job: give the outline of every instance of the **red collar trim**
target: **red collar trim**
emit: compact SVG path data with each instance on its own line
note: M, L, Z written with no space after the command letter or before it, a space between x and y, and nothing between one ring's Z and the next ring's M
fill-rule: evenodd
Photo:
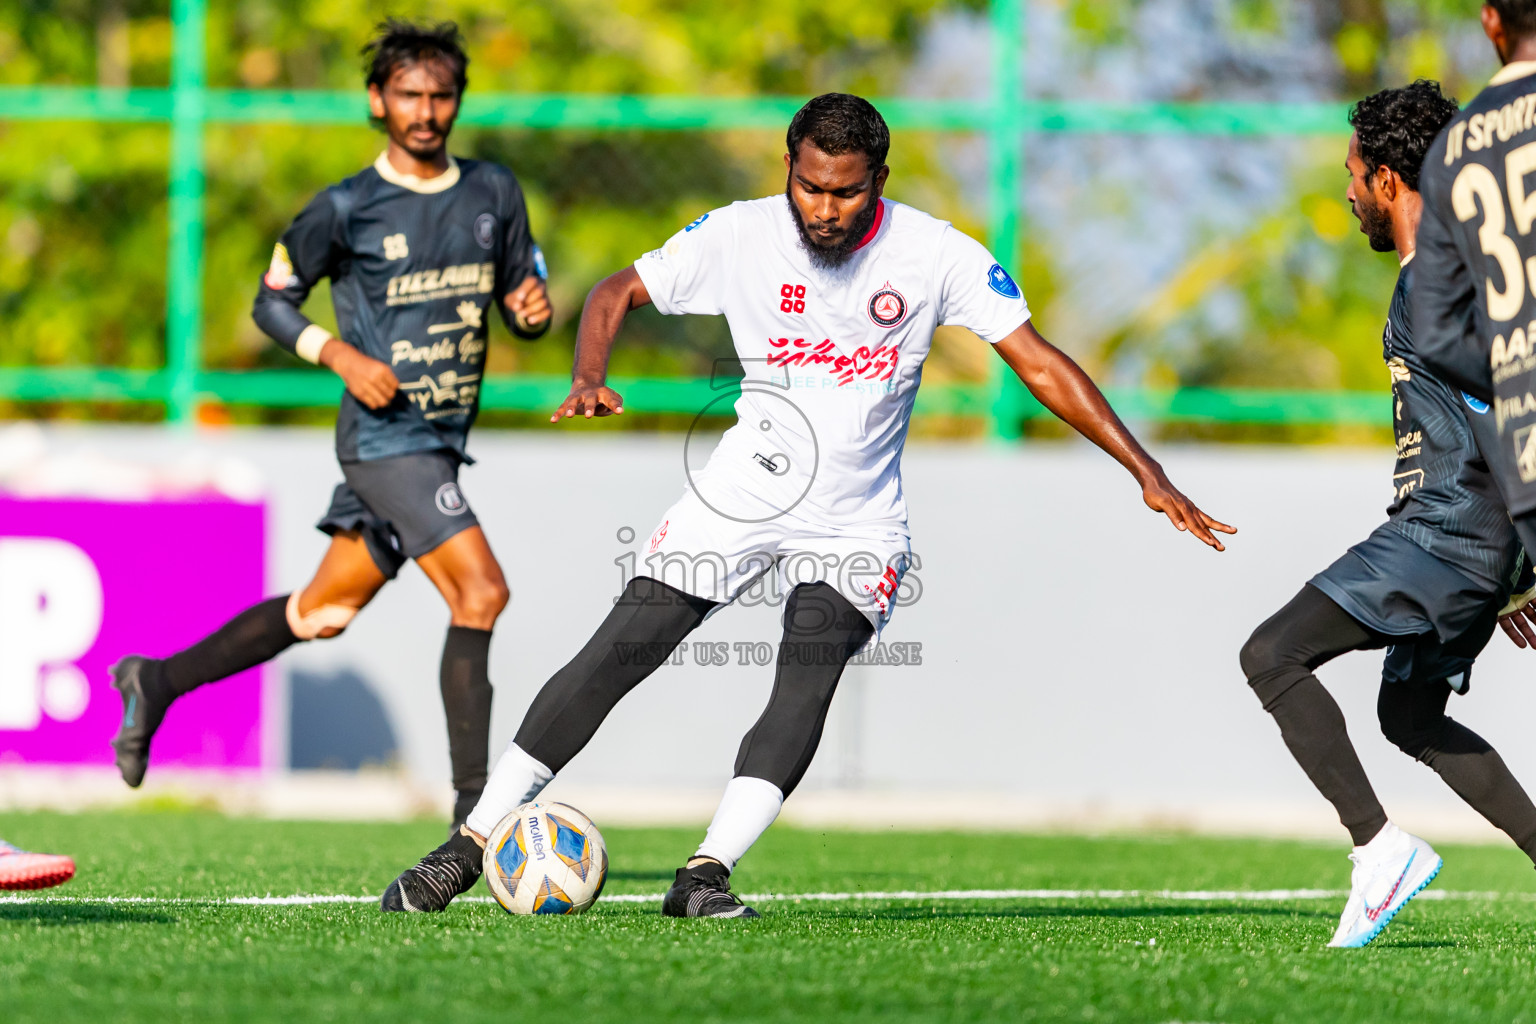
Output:
M883 223L884 211L884 205L883 198L877 198L877 211L873 222L868 231L852 251L856 252L871 242L879 231Z

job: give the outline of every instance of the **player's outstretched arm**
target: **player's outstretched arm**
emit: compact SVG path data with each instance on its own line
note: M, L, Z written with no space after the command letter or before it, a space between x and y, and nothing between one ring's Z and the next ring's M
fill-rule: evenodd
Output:
M1144 502L1153 510L1165 514L1177 529L1189 532L1219 552L1226 549L1215 533L1236 534L1236 529L1207 515L1171 484L1163 470L1122 423L1094 383L1071 358L1053 346L1035 330L1031 320L993 346L1028 389L1049 410L1122 464L1142 485Z
M622 414L622 396L606 386L607 369L612 348L627 313L650 303L649 293L634 267L630 266L599 282L590 292L584 305L578 333L572 387L569 395L551 417L551 423L580 414L587 417Z

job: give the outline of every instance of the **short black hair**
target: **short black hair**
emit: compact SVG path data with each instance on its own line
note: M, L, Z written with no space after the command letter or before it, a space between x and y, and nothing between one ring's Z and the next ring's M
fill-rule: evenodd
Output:
M833 156L854 152L864 152L872 171L884 165L889 151L890 133L886 122L873 105L861 97L843 93L827 93L811 99L792 118L786 136L786 144L792 159L797 158L800 144L807 139L824 153Z
M458 93L462 95L467 85L467 66L470 60L464 50L464 40L456 23L449 21L428 25L390 17L376 26L375 35L361 50L367 85L382 88L397 69L427 61L436 61L447 65L452 72Z
M1488 4L1498 12L1507 36L1514 41L1522 40L1536 34L1536 0L1487 0Z
M1438 82L1421 78L1408 86L1384 90L1363 99L1350 110L1349 120L1358 135L1360 154L1370 174L1383 165L1396 173L1411 190L1418 191L1419 174L1426 154L1437 135L1460 111L1456 100L1444 95Z

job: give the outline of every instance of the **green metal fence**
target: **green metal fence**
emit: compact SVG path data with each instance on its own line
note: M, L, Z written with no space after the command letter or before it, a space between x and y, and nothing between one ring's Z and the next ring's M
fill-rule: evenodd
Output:
M173 55L170 88L0 87L0 120L64 120L167 123L171 126L166 364L160 371L75 367L0 367L0 398L24 401L88 400L164 403L171 421L190 422L200 401L277 406L328 405L338 397L338 382L327 372L307 370L208 371L201 366L205 164L205 124L365 124L366 110L359 93L210 89L206 85L206 0L171 0ZM988 242L1001 259L1017 264L1025 140L1034 133L1182 133L1212 135L1332 135L1347 130L1342 104L1126 103L1035 101L1023 97L1024 0L991 0L991 90L989 102L889 99L876 101L894 130L977 131L989 140ZM801 100L781 97L734 98L470 92L459 123L488 127L683 130L783 127ZM1185 389L1175 391L1114 390L1109 397L1129 417L1179 422L1294 424L1385 424L1386 405L1376 393ZM990 384L925 386L919 393L918 412L985 416L999 436L1015 436L1021 422L1044 412L1000 364ZM706 379L632 379L616 381L631 409L692 415L718 396ZM552 409L566 393L568 380L546 374L486 377L481 395L482 408L527 411Z

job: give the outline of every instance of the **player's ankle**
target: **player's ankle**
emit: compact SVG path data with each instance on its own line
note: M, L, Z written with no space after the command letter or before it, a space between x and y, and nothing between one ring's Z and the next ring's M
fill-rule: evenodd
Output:
M459 835L466 837L472 840L483 850L487 842L487 838L472 830L466 825L459 826Z
M684 868L691 869L705 865L713 865L729 870L722 862L715 858L707 856L700 856L696 855L688 860Z
M1373 857L1382 855L1389 851L1397 842L1402 833L1400 829L1389 820L1382 827L1369 841L1356 847L1359 853L1368 857Z

